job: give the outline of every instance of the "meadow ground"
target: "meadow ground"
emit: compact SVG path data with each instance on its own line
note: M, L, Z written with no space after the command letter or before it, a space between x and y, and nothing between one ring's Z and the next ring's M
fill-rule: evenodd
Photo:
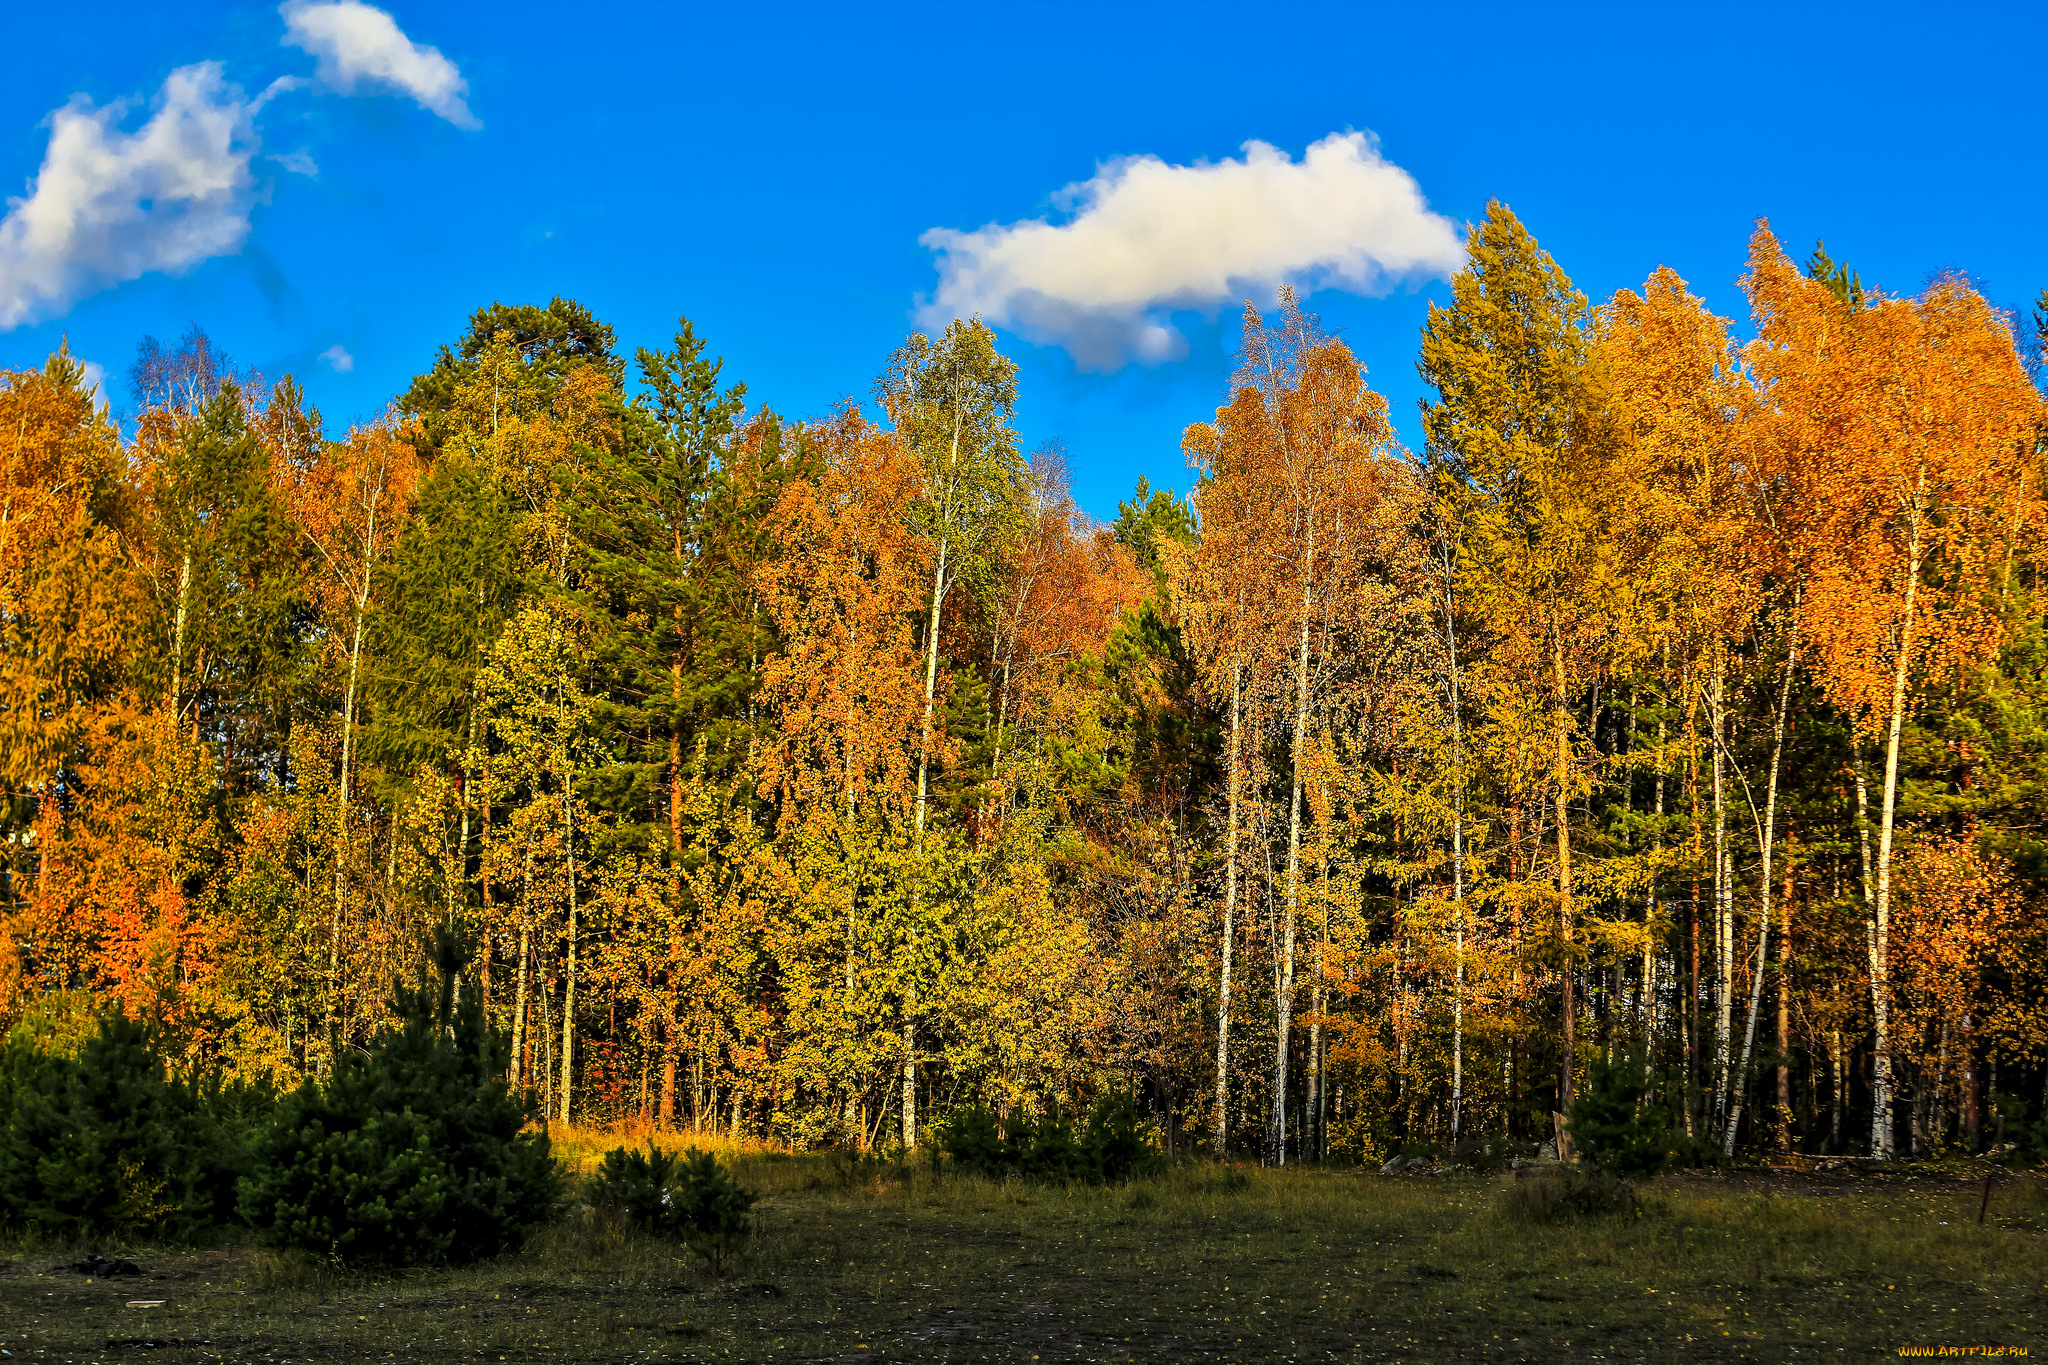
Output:
M1956 1170L1904 1167L1880 1175L1667 1177L1646 1192L1643 1212L1550 1223L1511 1213L1510 1177L1251 1170L1192 1164L1120 1189L1047 1188L936 1175L926 1166L849 1168L822 1158L736 1153L739 1177L762 1193L750 1255L728 1278L716 1279L680 1249L648 1242L577 1209L519 1256L464 1269L360 1277L246 1246L126 1248L147 1278L98 1281L50 1267L86 1248L0 1247L0 1360L193 1362L518 1361L608 1362L1159 1361L1858 1361L1901 1358L1904 1348L1993 1348L2048 1356L2048 1189L2028 1177L1999 1181L1985 1223L1977 1222L1983 1183ZM587 1164L595 1143L579 1137L564 1154Z

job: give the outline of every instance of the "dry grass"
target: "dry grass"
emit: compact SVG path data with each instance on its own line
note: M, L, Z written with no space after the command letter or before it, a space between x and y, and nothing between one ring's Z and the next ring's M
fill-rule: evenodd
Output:
M155 1281L101 1284L36 1272L58 1258L51 1249L0 1251L18 1262L0 1274L0 1346L16 1359L111 1360L147 1350L150 1361L492 1361L1273 1360L1866 1360L1914 1345L2048 1346L2048 1205L2035 1185L2002 1186L1984 1227L1975 1222L1981 1185L1927 1175L1740 1183L1677 1176L1646 1192L1639 1214L1534 1222L1516 1214L1508 1180L1187 1167L1125 1189L1055 1189L935 1176L925 1165L836 1168L824 1159L742 1149L730 1154L743 1181L762 1192L752 1253L737 1277L718 1282L685 1255L576 1208L518 1257L466 1269L370 1279L253 1248L135 1249ZM579 1139L559 1146L585 1162L620 1138ZM163 1309L124 1309L136 1297L165 1298Z

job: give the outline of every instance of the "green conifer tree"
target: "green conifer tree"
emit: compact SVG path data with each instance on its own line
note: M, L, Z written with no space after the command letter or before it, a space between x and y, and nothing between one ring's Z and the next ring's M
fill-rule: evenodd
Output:
M255 1144L251 1174L242 1186L241 1210L269 1242L356 1265L389 1266L471 1261L516 1249L549 1215L562 1183L545 1134L526 1131L526 1105L506 1092L506 1042L490 1027L474 990L456 1002L456 981L467 960L454 935L444 929L434 942L434 976L418 987L397 986L397 1024L372 1039L366 1051L342 1050L330 1077L309 1081L284 1099Z

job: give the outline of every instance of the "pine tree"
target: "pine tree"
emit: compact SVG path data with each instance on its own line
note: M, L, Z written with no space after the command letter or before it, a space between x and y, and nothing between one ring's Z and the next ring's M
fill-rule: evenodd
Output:
M491 1029L474 990L456 1000L456 982L467 961L453 934L444 930L434 944L433 973L422 985L396 987L397 1024L373 1038L365 1051L341 1051L330 1077L307 1082L284 1099L254 1146L251 1175L242 1188L241 1211L268 1241L353 1265L390 1266L472 1261L515 1249L549 1217L562 1180L544 1134L525 1131L526 1107L507 1092L505 1040Z
M680 321L672 352L639 350L637 360L645 392L626 410L619 449L597 451L575 477L568 514L582 557L580 590L601 633L593 643L610 681L602 724L635 739L635 752L600 778L603 804L620 811L659 811L671 859L683 846L682 814L696 736L713 718L729 718L749 679L745 623L720 621L707 569L716 559L716 544L750 529L718 516L725 448L744 409L744 385L718 388L722 362L711 360L687 319Z
M463 338L453 347L442 345L430 370L416 377L399 400L400 409L421 422L426 445L439 450L466 424L494 430L514 401L510 390L519 383L532 387L543 407L568 374L584 366L597 367L616 389L623 376L623 362L613 354L614 331L578 302L557 296L546 307L493 303L474 312ZM501 340L517 359L520 377L511 383L495 372L488 351ZM480 388L481 394L463 392Z
M0 1219L62 1237L192 1233L232 1220L244 1138L227 1119L243 1099L214 1084L171 1076L159 1048L163 1032L122 1014L108 1012L75 1058L52 1053L31 1027L18 1027L0 1051L0 1114Z

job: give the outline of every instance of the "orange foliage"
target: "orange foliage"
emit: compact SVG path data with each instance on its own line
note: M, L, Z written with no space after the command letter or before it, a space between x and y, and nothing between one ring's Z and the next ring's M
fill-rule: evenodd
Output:
M788 827L832 822L864 800L906 811L914 785L922 704L922 668L912 623L928 577L931 546L904 524L903 513L918 489L919 465L901 441L850 409L810 432L824 463L817 482L792 481L779 498L770 521L783 552L758 570L757 585L785 643L762 667L762 695L779 720L762 756L760 792L779 803Z
M2001 636L1992 589L2018 535L2037 524L2041 510L2031 481L2034 433L2043 421L2042 399L2025 374L2008 322L1962 279L1943 279L1917 299L1878 297L1869 307L1849 308L1822 284L1801 275L1765 226L1754 235L1746 280L1760 334L1745 350L1750 367L1769 396L1757 457L1785 490L1782 504L1792 556L1809 574L1802 617L1829 697L1875 732L1891 714L1898 675L1966 668L1987 659Z
M1150 587L1149 575L1107 529L1091 522L1073 501L1063 460L1050 450L1033 457L1033 504L1023 539L1014 552L996 627L995 653L998 669L998 724L1006 724L1014 711L1018 723L1042 715L1063 668L1086 653L1100 653L1125 611L1139 604Z
M1930 1061L1940 1046L1935 1037L1984 1013L1981 988L1986 966L1998 942L2012 932L2020 912L2020 895L2008 872L1979 853L1974 838L1917 838L1908 848L1901 870L1905 891L1892 930L1895 1005L1902 1019L1901 1040L1907 1051Z

